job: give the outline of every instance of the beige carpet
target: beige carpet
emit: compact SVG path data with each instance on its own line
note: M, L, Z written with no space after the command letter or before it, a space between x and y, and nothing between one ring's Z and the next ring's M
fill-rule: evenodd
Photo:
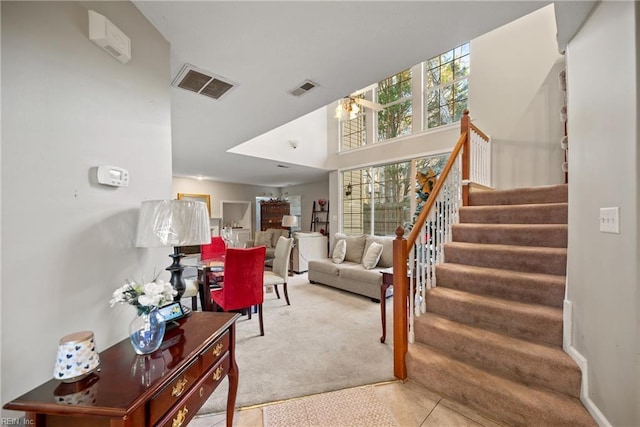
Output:
M377 396L372 387L360 387L362 388L347 389L314 396L304 399L291 400L280 404L264 407L264 427L306 427L315 426L330 427L334 426L371 427L398 426L396 422L384 403Z
M387 299L387 343L381 344L379 340L381 333L379 305L367 298L325 286L309 284L306 274L291 276L289 286L290 306L282 299L278 300L273 293L265 295L264 310L265 336L260 337L257 315L250 320L244 315L237 323L236 357L239 368L239 386L236 407L243 407L385 381L393 380L392 313L392 299ZM200 414L224 412L228 385L225 380L200 410Z

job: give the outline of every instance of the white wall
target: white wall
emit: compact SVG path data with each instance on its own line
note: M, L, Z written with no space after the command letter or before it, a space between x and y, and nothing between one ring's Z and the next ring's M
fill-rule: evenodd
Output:
M562 57L558 54L555 39L555 19L552 5L548 6L471 41L471 67L469 103L471 116L475 124L491 136L494 146L494 187L499 189L560 183L565 181L560 167L565 157L559 143L562 133L559 112L562 96L559 90L558 74L561 68ZM459 136L459 124L441 130L424 132L405 138L400 138L390 143L376 144L363 149L330 156L328 164L342 170L357 168L366 165L387 163L452 149ZM338 152L336 119L328 122L329 128L328 133L330 152Z
M1 195L2 181L2 144L0 143L0 224L2 224L2 199ZM0 338L0 402L4 403L3 395L2 390L2 365L2 341ZM1 290L2 264L0 257L0 307L2 307L2 288ZM2 254L2 228L0 225L0 254ZM2 9L0 6L0 46L1 44L1 31L2 13ZM2 59L0 54L0 83L2 80ZM2 125L1 102L0 105L0 129L2 129ZM0 331L2 331L2 317L0 314ZM0 88L0 100L1 98L1 86ZM0 134L0 142L2 139Z
M493 168L492 180L494 188L501 189L561 183L565 180L561 168L565 155L559 144L564 131L559 115L563 97L559 87L558 73L564 68L564 60L557 50L555 18L553 4L472 40L471 44L470 111L475 124L492 136Z
M329 179L318 182L282 188L283 194L286 194L290 196L301 196L301 218L300 231L310 231L313 206L313 202L321 198L323 198L330 201L329 194ZM337 215L337 207L330 203L329 204L330 214ZM329 232L333 234L336 230L331 229L331 224L329 224ZM320 228L326 228L324 225Z
M178 193L197 194L207 194L210 196L211 208L211 218L222 218L221 201L231 201L250 202L252 215L251 219L252 229L252 233L255 233L255 201L257 196L264 196L262 195L277 197L280 195L280 189L275 187L257 186L242 184L193 179L180 177L173 177L172 182L172 197L176 198Z
M1 268L2 314L2 404L51 378L59 339L69 333L82 330L94 330L98 349L102 350L127 336L128 324L136 312L128 307L109 308L110 295L125 279L147 277L170 264L169 249L135 249L134 242L138 208L142 200L166 198L171 194L171 157L169 45L130 2L2 2L2 240ZM132 39L133 59L126 65L115 60L88 40L88 7L106 16ZM109 188L96 183L93 168L101 164L119 165L130 171L131 181L129 188Z
M301 196L301 207L302 211L301 226L301 231L308 231L310 226L312 205L314 200L321 198L329 199L329 180L313 183L279 188L230 183L174 177L172 183L173 197L177 197L177 193L183 193L208 194L211 199L211 217L216 218L221 217L220 203L222 200L229 201L247 201L252 203L252 232L255 233L256 215L255 201L257 196L277 197L281 195L286 196Z
M569 230L567 299L573 304L573 329L570 351L584 356L588 367L583 385L587 390L586 403L595 405L612 426L640 426L640 367L638 357L640 346L639 310L640 306L638 263L639 259L638 204L640 157L638 127L638 25L640 12L637 2L601 2L567 48L569 163ZM620 234L599 233L599 208L620 206Z

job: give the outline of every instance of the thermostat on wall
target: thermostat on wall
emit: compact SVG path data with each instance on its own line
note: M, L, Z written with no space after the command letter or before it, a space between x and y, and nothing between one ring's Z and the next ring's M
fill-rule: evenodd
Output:
M128 171L122 168L115 166L102 165L98 167L97 174L98 182L105 185L114 186L127 187L129 184L129 175Z

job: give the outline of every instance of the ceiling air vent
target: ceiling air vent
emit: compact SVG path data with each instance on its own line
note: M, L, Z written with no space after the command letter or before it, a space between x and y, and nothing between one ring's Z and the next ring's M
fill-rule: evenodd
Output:
M225 78L195 67L189 64L185 64L172 83L172 86L181 88L206 96L216 99L219 99L226 94L232 89L237 86L237 84Z
M288 92L295 96L300 96L308 92L318 86L317 84L309 80L307 80L297 87Z

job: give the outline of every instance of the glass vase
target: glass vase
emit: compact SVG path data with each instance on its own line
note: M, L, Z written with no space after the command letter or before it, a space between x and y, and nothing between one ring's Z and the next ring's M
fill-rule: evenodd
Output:
M166 327L165 319L155 307L148 313L143 313L134 317L129 326L129 337L134 350L138 354L150 354L159 348L163 339Z

